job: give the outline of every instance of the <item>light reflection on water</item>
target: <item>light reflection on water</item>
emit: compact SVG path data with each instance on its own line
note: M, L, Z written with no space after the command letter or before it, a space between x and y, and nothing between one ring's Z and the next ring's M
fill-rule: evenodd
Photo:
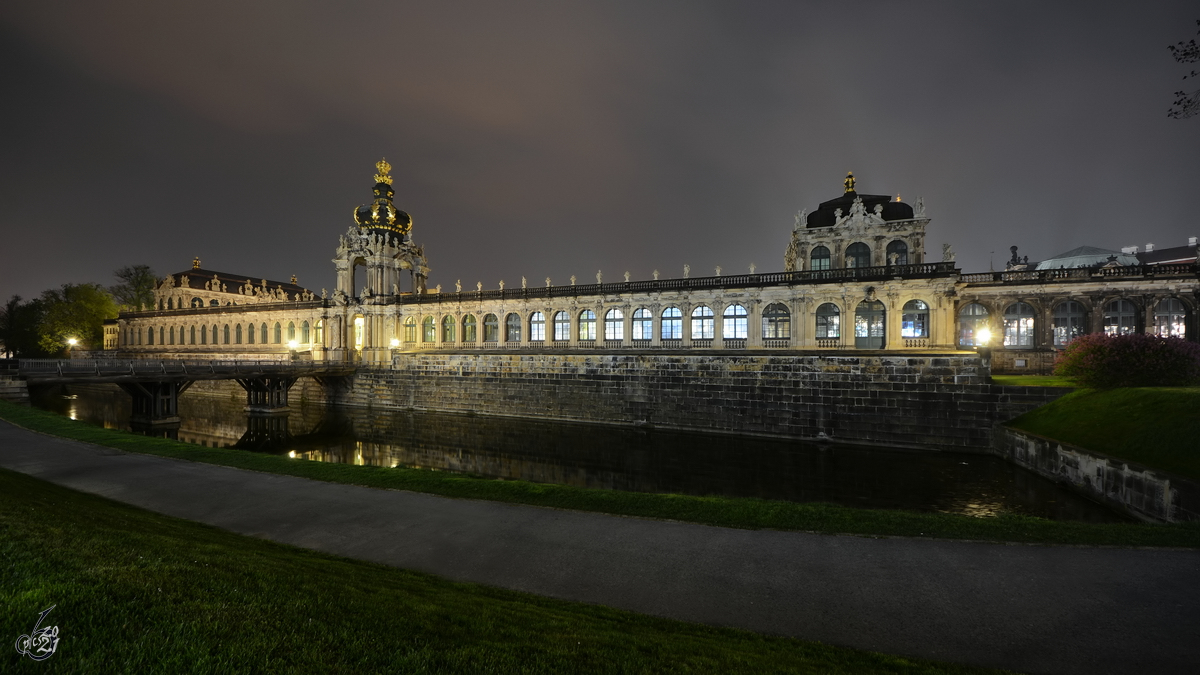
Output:
M306 406L284 416L248 418L239 397L181 396L178 439L211 447L237 447L307 460L385 467L401 466L466 473L480 476L629 491L734 496L953 513L984 517L1015 513L1056 519L1113 522L1127 519L1030 472L990 455L811 444L779 440L515 419ZM78 398L62 399L62 389L32 392L35 405L110 428L129 428L130 401L123 393L71 388Z

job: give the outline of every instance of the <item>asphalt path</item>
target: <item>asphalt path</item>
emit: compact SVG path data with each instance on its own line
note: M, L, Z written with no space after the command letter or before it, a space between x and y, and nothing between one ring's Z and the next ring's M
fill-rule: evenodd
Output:
M0 422L0 466L149 510L287 544L473 582L688 621L728 626L889 653L1042 673L1200 673L1200 551L1023 545L743 530L443 497L322 482L130 453L34 433Z

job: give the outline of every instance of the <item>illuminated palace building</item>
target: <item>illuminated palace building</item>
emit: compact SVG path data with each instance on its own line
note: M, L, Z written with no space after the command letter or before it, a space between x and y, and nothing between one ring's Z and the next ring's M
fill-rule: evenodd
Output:
M1085 247L1034 265L1015 256L1005 272L961 274L947 245L938 261L927 261L924 250L928 219L922 199L913 204L856 192L854 176L846 176L844 194L797 216L784 257L784 271L693 277L685 265L683 278L623 279L553 285L520 283L519 287L427 289L429 271L423 249L413 242L411 217L395 207L389 164L380 161L371 203L356 208L353 222L339 240L335 255L336 287L317 295L295 284L209 270L194 259L192 269L167 276L157 286L155 311L125 312L106 332L105 348L123 357L350 360L384 366L411 353L435 350L566 350L601 353L632 350L764 350L774 352L833 350L974 350L990 339L994 372L1046 372L1056 351L1078 334L1144 332L1196 340L1200 290L1195 239L1176 249L1108 251Z

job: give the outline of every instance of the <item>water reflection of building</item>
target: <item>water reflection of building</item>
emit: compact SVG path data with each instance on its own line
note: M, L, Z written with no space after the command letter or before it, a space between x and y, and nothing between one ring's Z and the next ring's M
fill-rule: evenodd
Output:
M778 352L860 349L897 351L975 349L986 327L997 348L994 370L1042 370L1071 337L1088 332L1148 332L1196 340L1199 279L1194 240L1180 249L1114 252L1084 247L1036 265L1016 256L1004 272L960 274L948 244L937 262L928 260L925 252L927 217L922 199L911 205L885 195L859 194L853 175L846 177L843 195L797 215L785 253L783 272L723 274L693 277L685 266L683 278L605 281L599 272L594 283L514 283L499 289L425 287L429 271L423 249L412 240L412 217L395 207L390 165L380 161L371 203L358 207L335 252L336 285L318 295L296 284L207 270L195 259L192 269L167 276L156 291L156 311L122 314L107 344L120 355L177 358L278 358L349 359L384 365L403 353L451 350L521 349L534 351L699 350L727 353L750 349Z

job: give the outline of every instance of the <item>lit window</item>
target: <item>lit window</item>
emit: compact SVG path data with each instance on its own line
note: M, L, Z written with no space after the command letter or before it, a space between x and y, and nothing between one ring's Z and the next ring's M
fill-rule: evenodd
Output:
M723 314L723 338L728 339L746 339L748 331L748 316L746 308L739 304L733 304L726 308Z
M506 342L521 342L521 321L519 315L513 313L506 316Z
M691 338L694 340L712 339L714 332L714 314L712 310L706 306L700 305L691 311Z
M451 343L455 342L455 336L457 321L452 315L445 315L442 320L442 342Z
M476 316L469 314L463 318L463 342L467 342L474 343L477 338L477 329Z
M310 344L310 325L307 321L303 321L301 327L301 337L300 342L303 344Z
M824 303L817 308L816 313L816 337L820 339L836 338L840 338L840 310L834 303Z
M1059 304L1054 308L1053 321L1054 347L1064 347L1077 337L1087 332L1085 326L1085 314L1083 305L1075 301L1066 301Z
M530 318L530 341L545 341L545 318L542 312L534 312Z
M1004 346L1009 348L1018 347L1031 347L1034 343L1035 312L1032 306L1022 301L1011 305L1005 310L1003 318L1004 322Z
M987 329L989 313L985 307L977 303L970 303L962 308L959 315L959 345L964 347L985 346L980 344L981 340L978 339L979 331Z
M682 338L682 313L680 309L676 307L668 307L662 312L661 319L661 339L668 340L677 340Z
M1182 302L1176 298L1168 298L1159 302L1155 309L1155 333L1162 337L1172 337L1185 338L1186 332L1186 311Z
M597 332L596 327L597 320L595 313L591 310L585 310L581 312L579 320L579 341L595 341Z
M639 308L633 313L632 320L632 339L637 340L652 340L652 315L649 309L643 308Z
M554 314L554 341L566 341L570 340L570 322L569 315L564 311L559 311Z
M774 303L765 308L762 315L762 330L764 339L790 339L790 313L784 304Z
M416 317L410 316L404 320L403 327L403 331L404 341L408 343L415 343L417 335L417 324Z
M929 316L928 305L920 300L912 300L903 305L901 320L901 337L906 338L928 338L928 320Z
M816 246L811 253L811 270L828 270L831 266L831 257L829 249L824 246Z
M296 337L296 328L294 322L289 322L287 329L287 341L290 342L295 341Z
M1135 305L1130 301L1123 299L1118 299L1105 304L1104 327L1105 333L1109 335L1121 335L1136 332L1137 309Z
M498 317L494 314L487 314L484 318L484 342L497 343L499 340L499 322Z
M422 321L422 341L425 343L432 343L436 341L436 329L434 319L432 316L425 316Z
M624 316L622 310L614 308L609 310L605 316L605 340L623 340L623 322Z

